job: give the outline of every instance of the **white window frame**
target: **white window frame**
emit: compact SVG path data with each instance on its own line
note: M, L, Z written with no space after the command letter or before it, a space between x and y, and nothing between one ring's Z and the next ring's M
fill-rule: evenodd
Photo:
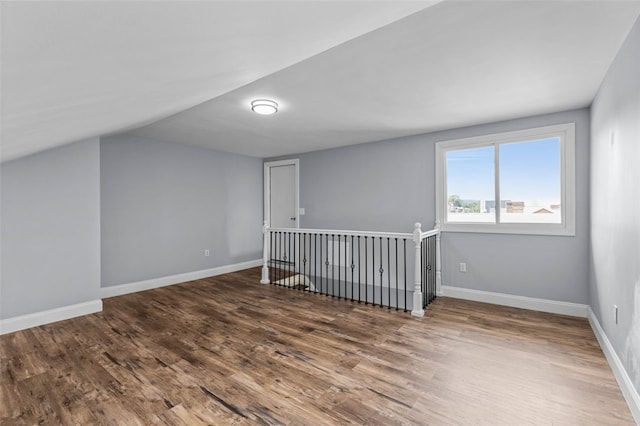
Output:
M544 235L575 236L575 122L562 124L453 140L438 142L435 146L436 194L436 216L442 231L458 232L521 234ZM496 147L495 179L494 188L496 196L496 205L499 205L499 170L497 145L506 143L521 142L547 138L559 136L561 149L561 223L499 223L447 222L447 163L446 158L449 151L491 146Z

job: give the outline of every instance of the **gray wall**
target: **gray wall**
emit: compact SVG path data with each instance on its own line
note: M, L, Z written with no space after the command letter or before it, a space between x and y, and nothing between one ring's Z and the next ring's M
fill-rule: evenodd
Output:
M570 122L576 122L577 213L575 237L454 233L443 233L443 284L452 286L577 303L587 303L588 297L589 190L588 183L590 126L588 109L577 110L403 138L303 154L289 158L300 158L300 204L306 211L300 222L302 227L411 232L415 221L422 222L423 229L432 228L435 220L435 142L460 138ZM459 273L457 267L459 262L467 262L468 273Z
M590 303L593 310L635 386L640 392L640 169L639 165L640 157L640 22L638 20L609 70L592 105L591 200L591 228ZM614 324L613 305L619 306L619 324Z
M262 258L262 160L255 158L177 144L168 143L122 135L102 139L100 146L101 158L101 184L102 286L106 287L217 267ZM210 257L204 257L204 249L210 249Z
M5 163L0 166L1 180L1 247L0 318L4 319L99 299L100 279L100 209L99 140L91 139L40 153Z

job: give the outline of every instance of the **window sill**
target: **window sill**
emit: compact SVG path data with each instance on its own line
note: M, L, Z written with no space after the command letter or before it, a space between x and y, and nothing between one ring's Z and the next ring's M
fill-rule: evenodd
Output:
M555 225L546 224L542 225L532 224L502 224L498 225L494 224L479 224L466 223L462 224L452 223L443 223L440 227L441 231L446 232L471 233L505 234L524 235L565 236L575 236L575 229L570 229L561 224Z

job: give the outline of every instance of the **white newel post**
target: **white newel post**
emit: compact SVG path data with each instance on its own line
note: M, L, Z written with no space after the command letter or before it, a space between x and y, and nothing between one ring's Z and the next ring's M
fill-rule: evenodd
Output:
M411 315L417 317L424 317L424 311L422 306L421 277L421 236L422 232L420 223L416 223L414 226L413 236L413 240L415 244L415 266L414 279L413 306L413 310L411 311Z
M440 222L436 220L435 229L439 231L436 236L436 263L435 267L436 271L436 295L442 295L442 285L441 262L441 231Z
M263 223L263 259L262 274L260 283L265 284L270 284L269 275L268 263L269 255L269 235L267 227L267 223L266 219Z

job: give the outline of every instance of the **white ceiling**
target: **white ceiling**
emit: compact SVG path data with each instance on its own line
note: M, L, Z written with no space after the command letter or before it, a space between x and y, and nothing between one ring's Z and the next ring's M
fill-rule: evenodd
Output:
M338 2L290 2L134 2L2 3L2 161L89 137L129 131L138 136L202 146L261 157L283 155L588 106L617 51L640 13L640 1L552 1ZM280 111L271 117L251 113L249 101L267 96L280 102Z

